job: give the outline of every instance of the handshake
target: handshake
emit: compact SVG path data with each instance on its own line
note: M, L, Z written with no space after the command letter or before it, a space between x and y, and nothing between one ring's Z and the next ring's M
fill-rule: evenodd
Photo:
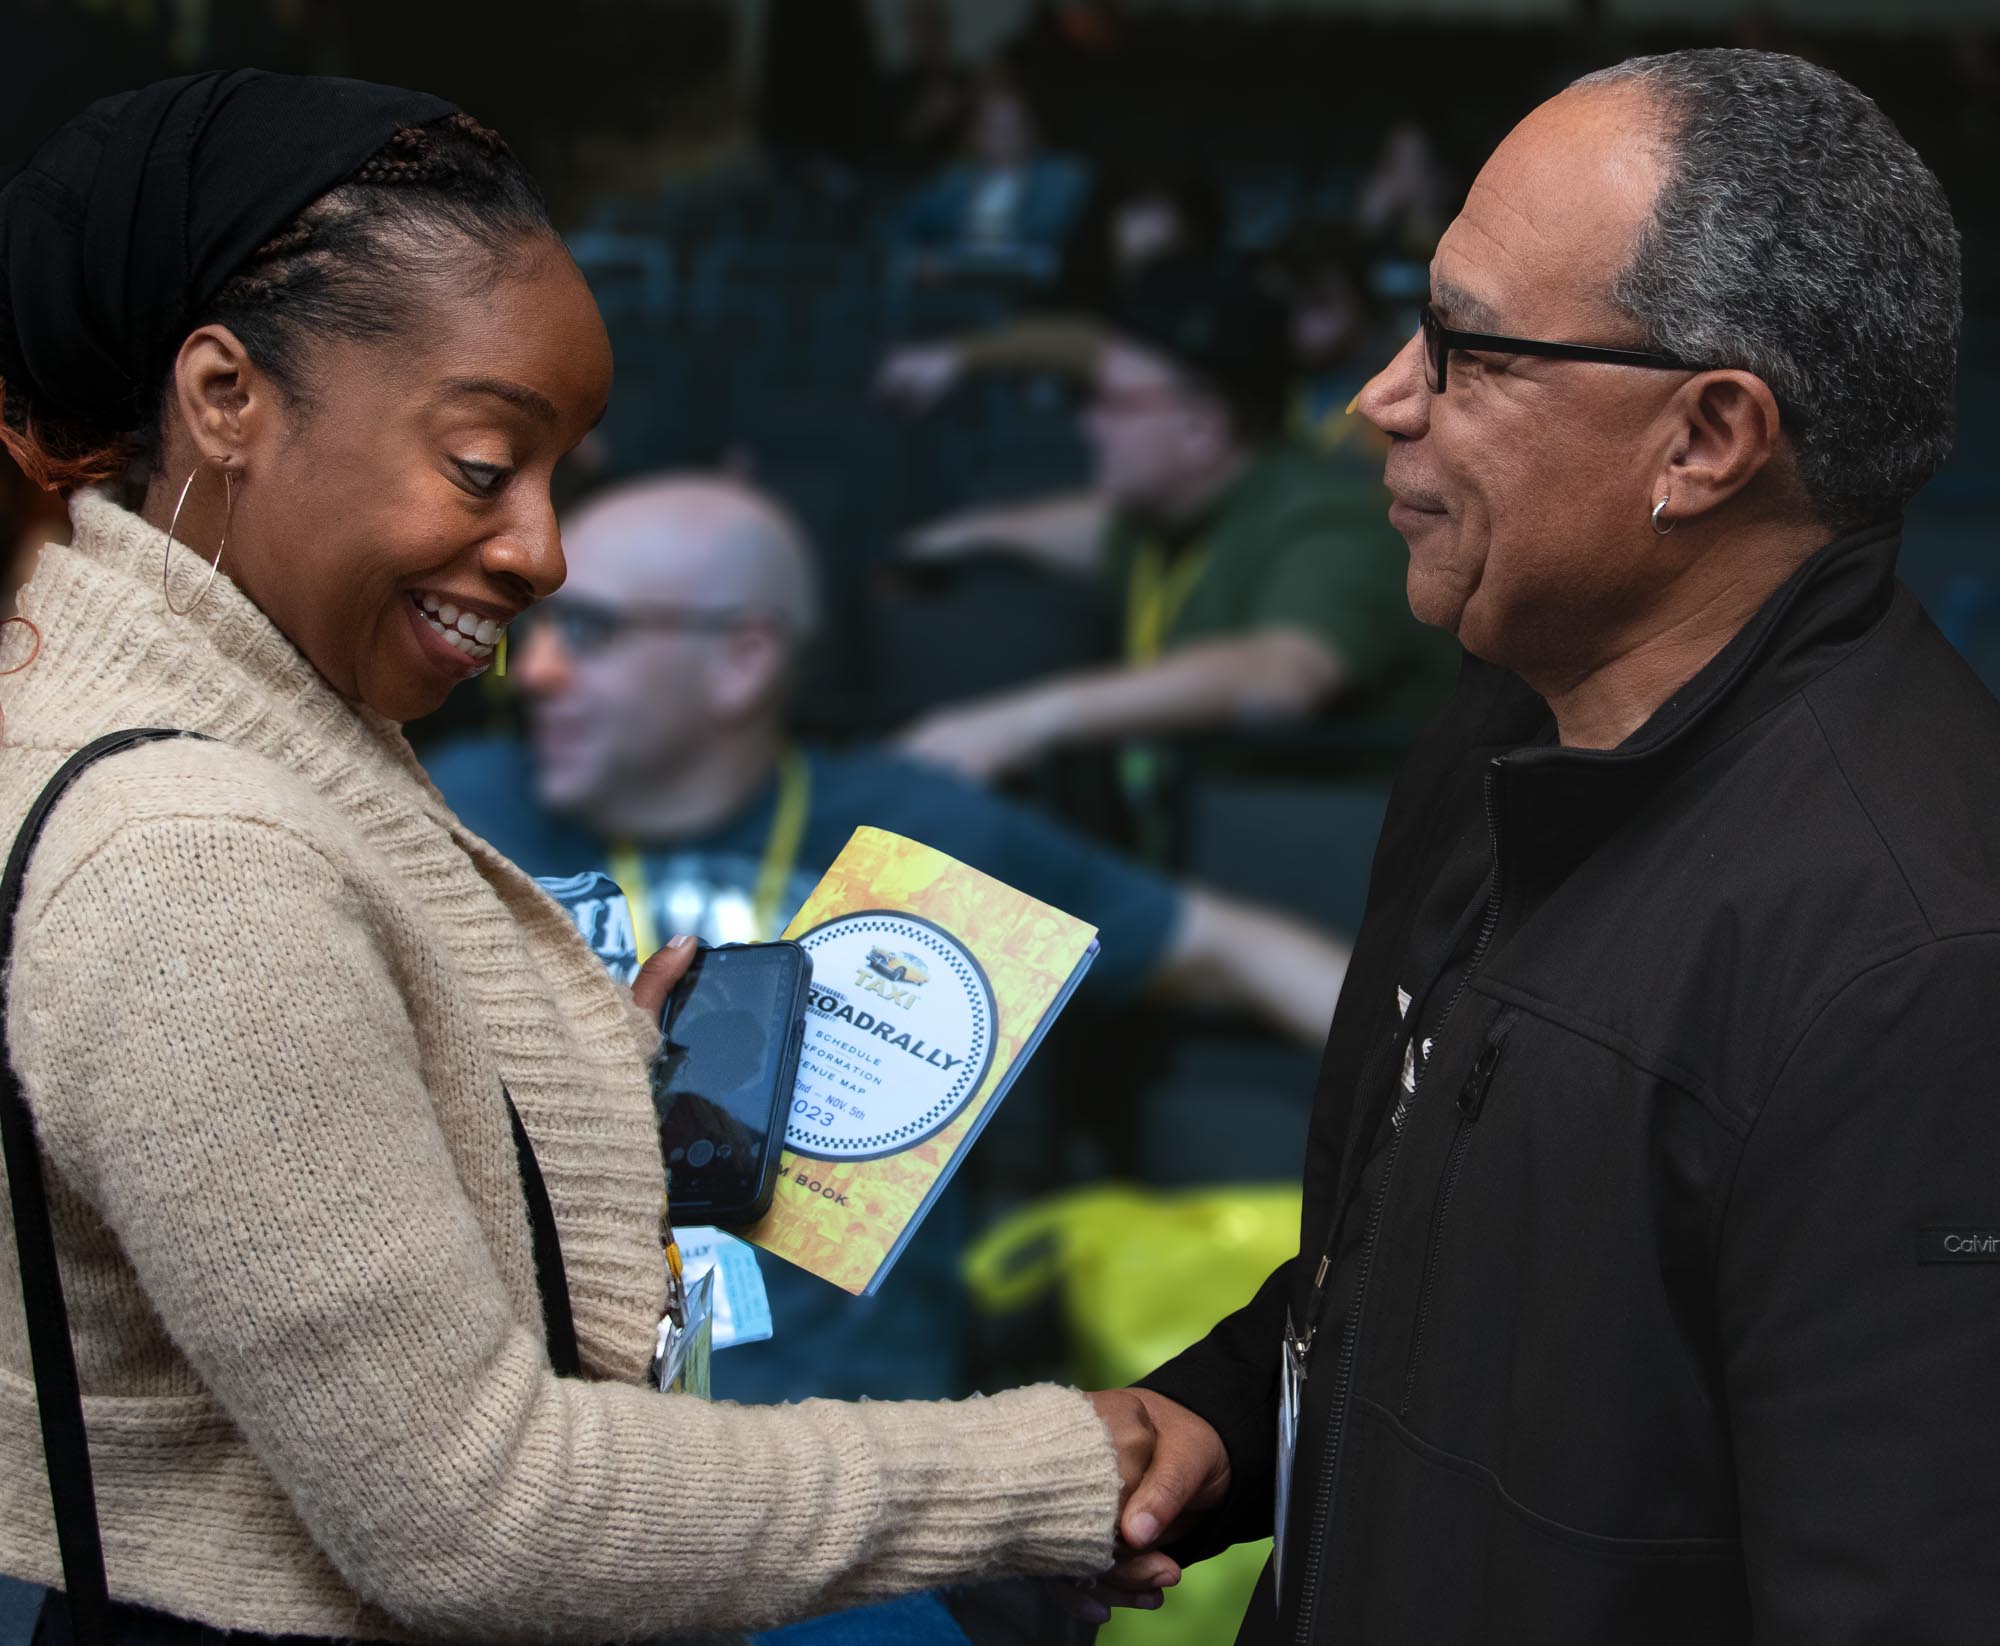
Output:
M1158 1546L1184 1537L1228 1494L1231 1464L1219 1434L1206 1420L1166 1397L1139 1387L1094 1392L1090 1397L1114 1444L1122 1484L1116 1561L1105 1574L1058 1591L1065 1610L1084 1621L1103 1623L1113 1605L1152 1610L1162 1605L1164 1590L1180 1582L1181 1567Z

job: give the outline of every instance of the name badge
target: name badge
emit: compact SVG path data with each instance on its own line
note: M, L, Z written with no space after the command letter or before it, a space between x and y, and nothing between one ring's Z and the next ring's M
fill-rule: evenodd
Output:
M1275 1474L1276 1486L1274 1540L1274 1593L1281 1608L1282 1602L1290 1502L1311 1333L1302 1338L1296 1332L1288 1306L1281 1350L1281 1379L1278 1409L1278 1443Z
M718 1229L704 1226L682 1228L675 1232L683 1253L687 1280L691 1283L704 1273L714 1273L713 1316L713 1347L718 1350L736 1345L767 1340L773 1336L773 1317L754 1249L746 1243Z

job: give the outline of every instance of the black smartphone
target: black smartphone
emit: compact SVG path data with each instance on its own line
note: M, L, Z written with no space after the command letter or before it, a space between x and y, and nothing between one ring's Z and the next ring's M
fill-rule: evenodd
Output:
M652 1089L669 1176L672 1220L677 1224L746 1224L765 1215L773 1194L802 1047L812 962L796 942L776 942L703 948L666 1004L661 1020L663 1043L652 1068Z

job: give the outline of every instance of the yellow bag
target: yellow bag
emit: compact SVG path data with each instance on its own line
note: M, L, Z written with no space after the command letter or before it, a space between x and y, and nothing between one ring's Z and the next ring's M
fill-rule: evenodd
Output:
M1039 1201L1000 1221L974 1244L963 1262L966 1282L979 1306L995 1314L1020 1309L1059 1286L1070 1345L1072 1375L1086 1388L1127 1385L1203 1336L1216 1322L1248 1300L1274 1268L1297 1253L1301 1197L1296 1187L1250 1185L1169 1192L1122 1186L1091 1187ZM1267 1541L1235 1547L1188 1570L1157 1615L1119 1610L1098 1635L1099 1646L1210 1646L1233 1637L1269 1552Z

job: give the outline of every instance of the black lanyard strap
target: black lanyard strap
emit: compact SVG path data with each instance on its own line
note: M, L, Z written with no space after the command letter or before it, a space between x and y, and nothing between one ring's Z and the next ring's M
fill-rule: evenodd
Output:
M1370 1161L1377 1157L1375 1145L1384 1121L1408 1097L1401 1084L1404 1067L1411 1067L1414 1080L1420 1084L1428 1061L1422 1054L1424 1020L1438 988L1453 972L1451 957L1459 952L1488 904L1490 874L1433 949L1413 956L1406 951L1404 962L1414 961L1418 992L1404 1011L1393 1037L1385 1037L1363 1064L1363 1071L1343 1110L1347 1128L1337 1175L1333 1211L1312 1277L1305 1308L1303 1343L1311 1344L1331 1302L1327 1282L1345 1215ZM1470 970L1454 980L1454 991L1434 1031L1440 1033L1470 975ZM1355 1126L1355 1108L1360 1107L1360 1125Z
M77 1369L35 1129L13 1065L8 1040L7 974L0 971L0 1131L15 1233L32 1371L65 1588L67 1621L75 1646L112 1646L119 1638L116 1610L109 1597ZM580 1357L554 1211L530 1140L511 1097L503 1087L531 1228L549 1358L558 1375L579 1375ZM32 804L13 843L0 884L0 961L11 956L28 860L56 803L89 765L114 752L154 741L201 735L156 727L113 732L88 744L64 762Z

